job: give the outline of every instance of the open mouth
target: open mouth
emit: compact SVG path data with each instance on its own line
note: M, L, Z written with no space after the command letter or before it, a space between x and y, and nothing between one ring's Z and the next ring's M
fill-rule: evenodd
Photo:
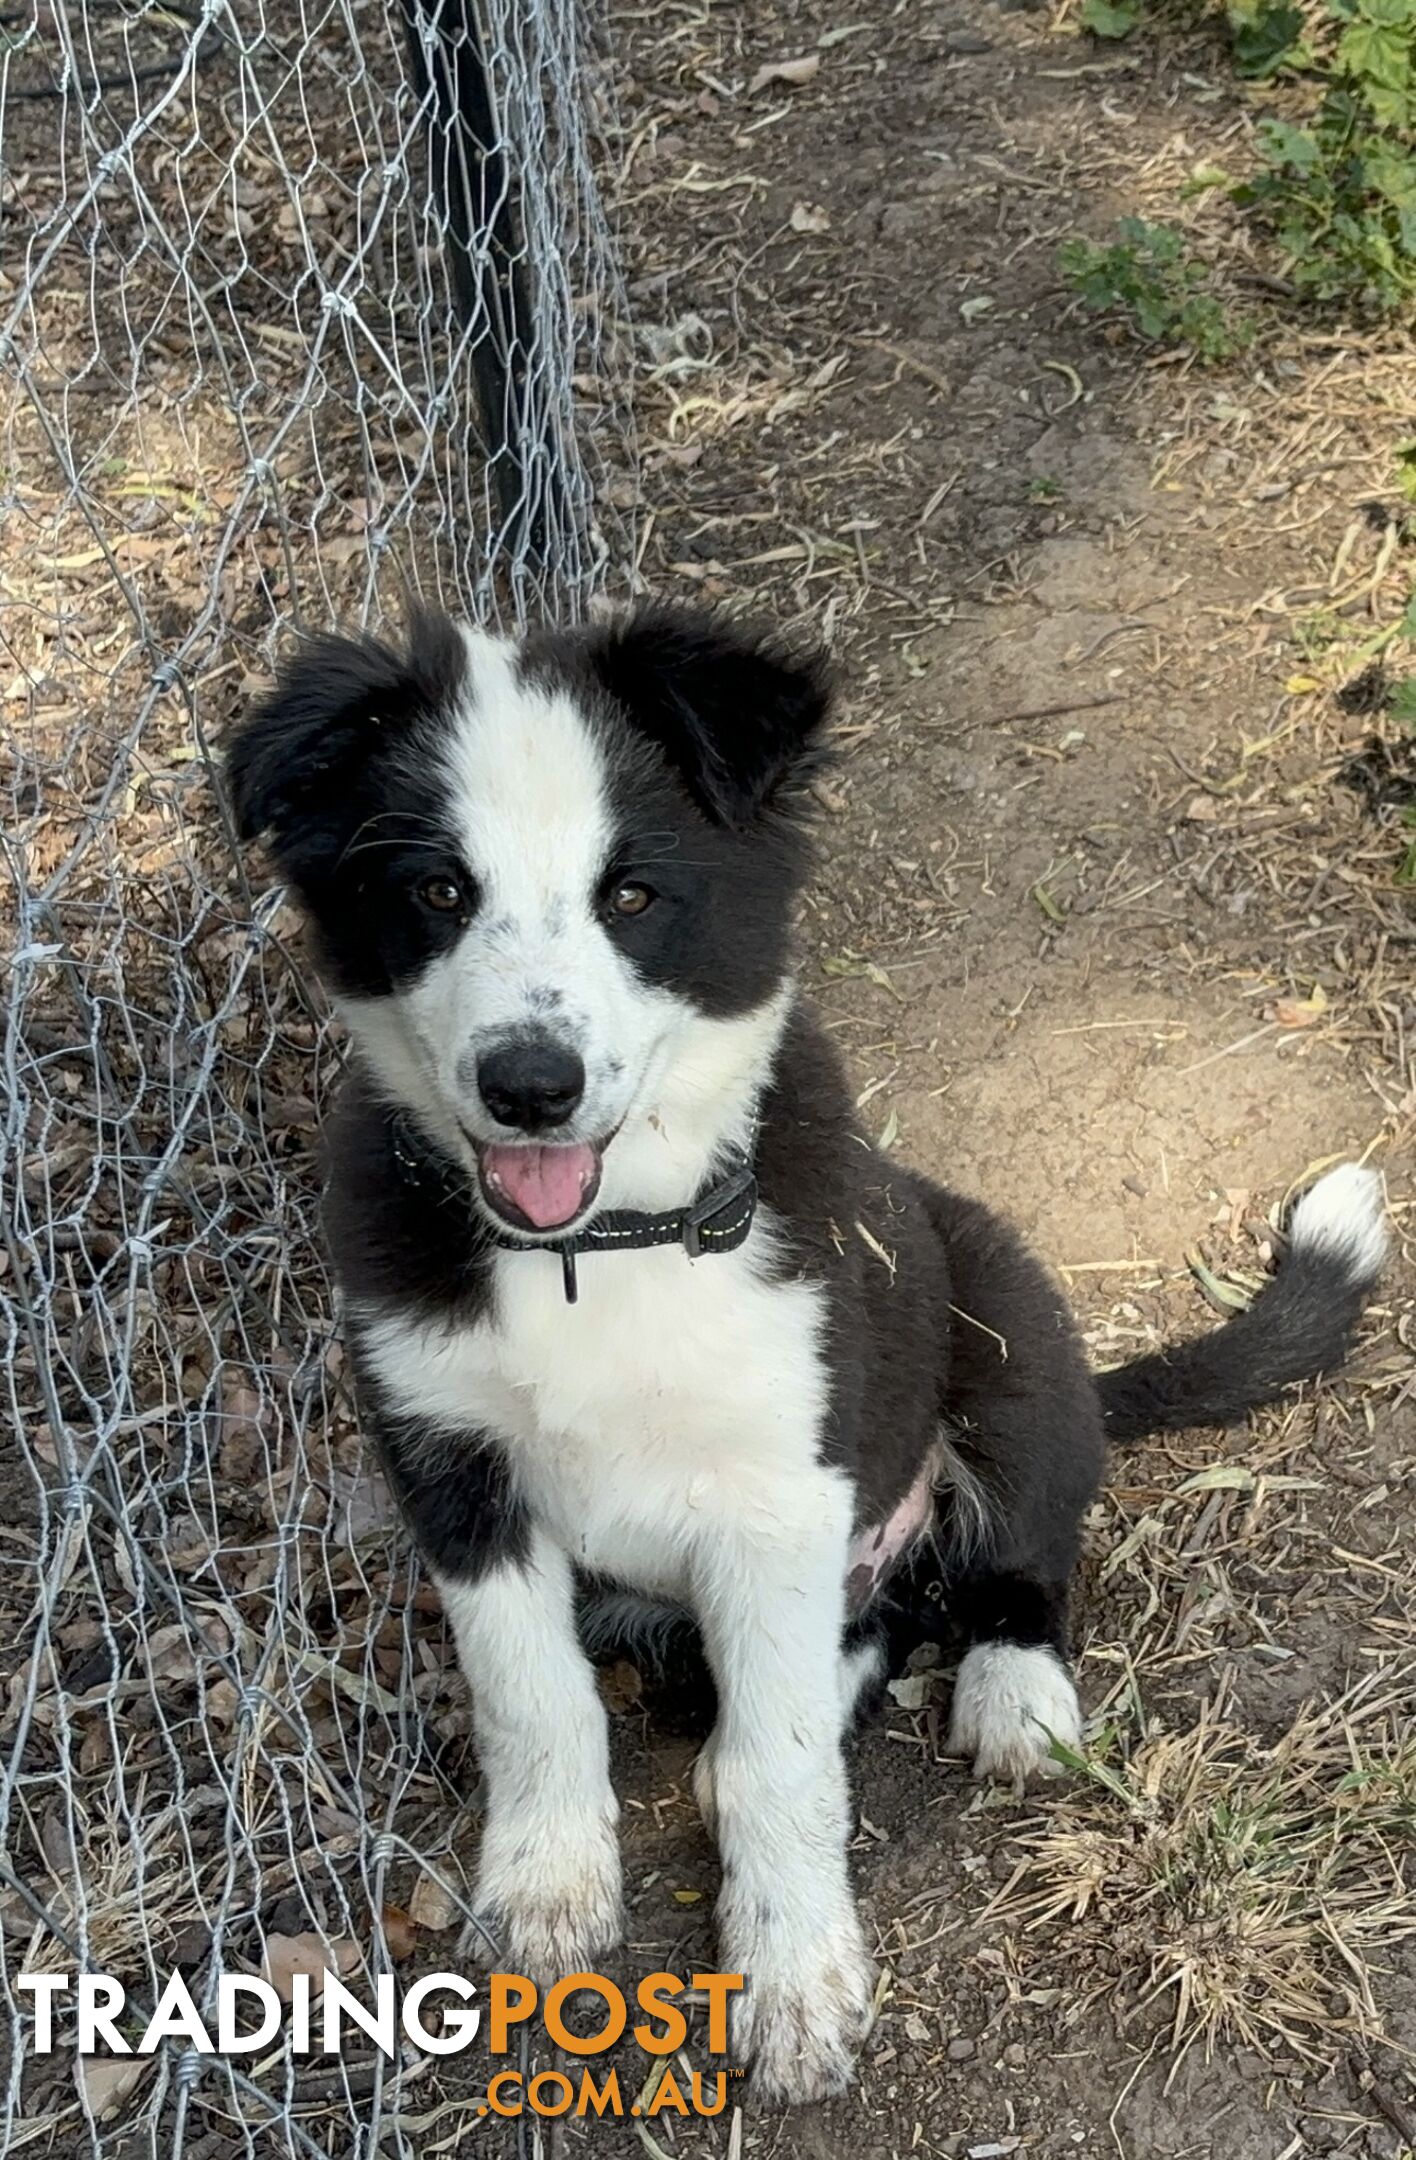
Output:
M587 1142L557 1144L531 1143L477 1143L476 1150L480 1188L489 1209L512 1228L546 1233L567 1226L592 1203L600 1184L604 1148Z

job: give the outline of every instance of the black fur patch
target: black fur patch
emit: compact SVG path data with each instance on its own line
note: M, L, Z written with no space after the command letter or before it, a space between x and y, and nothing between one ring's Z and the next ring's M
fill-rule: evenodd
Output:
M1348 1356L1356 1326L1370 1293L1370 1282L1347 1274L1338 1260L1320 1251L1297 1251L1285 1260L1271 1286L1246 1310L1206 1336L1146 1356L1098 1379L1109 1440L1125 1441L1164 1431L1233 1424L1295 1382L1339 1369Z
M412 618L406 652L372 639L320 638L305 643L282 670L277 686L237 733L228 752L226 774L239 829L246 839L265 834L277 868L305 902L315 928L321 968L337 989L364 997L386 994L455 940L467 916L430 909L416 897L425 882L447 876L475 895L438 787L428 777L436 769L435 746L465 686L466 652L460 633L443 616L421 611Z
M792 658L774 644L718 618L650 608L580 634L530 643L526 665L533 670L570 666L583 682L587 673L643 736L654 744L708 818L733 830L746 832L768 812L791 813L793 794L810 765L818 760L829 710L829 688L821 658Z
M643 914L612 925L616 943L646 981L670 988L711 1017L728 1017L762 1004L786 973L794 902L809 863L802 782L820 761L829 702L824 670L818 660L797 661L715 619L652 609L613 626L546 634L529 640L520 663L524 680L573 697L598 723L610 766L617 842L606 880L644 883L656 897Z
M422 609L412 616L405 652L374 639L324 635L307 640L281 670L277 685L239 730L228 753L227 774L240 835L249 841L269 832L281 869L294 877L296 864L318 860L330 832L348 824L343 792L406 740L417 721L436 720L457 697L465 676L466 656L460 633L446 617Z
M529 1521L526 1508L514 1489L504 1455L494 1437L471 1430L454 1434L373 1404L366 1384L360 1393L379 1438L380 1452L389 1482L424 1557L442 1576L471 1581L497 1563L524 1559L529 1545Z

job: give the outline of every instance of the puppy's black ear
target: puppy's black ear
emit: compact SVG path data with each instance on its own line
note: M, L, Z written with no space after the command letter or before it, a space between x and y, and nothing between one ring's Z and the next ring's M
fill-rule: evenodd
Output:
M406 652L371 638L353 639L330 635L308 639L281 668L274 688L242 724L226 752L225 772L239 834L246 841L268 833L276 860L288 874L298 876L308 840L338 819L339 801L371 754L456 697L465 669L465 648L457 628L443 616L420 610L411 617Z
M824 660L791 658L774 644L711 617L650 609L590 634L590 659L597 679L627 712L636 727L655 741L710 818L741 831L769 809L787 807L787 792L817 764L831 699Z

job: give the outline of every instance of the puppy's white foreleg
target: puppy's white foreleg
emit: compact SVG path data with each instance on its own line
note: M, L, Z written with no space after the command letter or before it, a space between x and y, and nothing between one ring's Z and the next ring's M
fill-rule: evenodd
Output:
M701 1778L710 1792L725 1874L719 1907L720 1955L725 1969L743 1972L746 1985L738 2036L752 2057L758 2085L773 2099L814 2100L846 2086L868 2013L873 1976L851 1893L847 1859L850 1807L841 1743L843 1722L842 1637L850 1509L843 1482L832 1478L824 1492L801 1495L798 1523L778 1539L723 1535L696 1568L696 1604L719 1694L719 1719Z
M621 1936L620 1869L615 1832L617 1808L609 1778L607 1724L592 1672L575 1635L572 1572L566 1555L543 1533L532 1531L525 1557L498 1559L471 1579L439 1576L439 1585L473 1701L474 1730L487 1790L486 1815L475 1892L476 1905L512 1969L541 1977L589 1968Z

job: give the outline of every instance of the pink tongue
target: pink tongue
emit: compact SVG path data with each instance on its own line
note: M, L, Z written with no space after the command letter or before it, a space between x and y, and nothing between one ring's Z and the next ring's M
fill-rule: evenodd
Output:
M536 1227L547 1229L563 1224L580 1211L586 1191L593 1181L597 1165L595 1151L589 1144L563 1145L488 1145L482 1155L484 1170L516 1208Z

